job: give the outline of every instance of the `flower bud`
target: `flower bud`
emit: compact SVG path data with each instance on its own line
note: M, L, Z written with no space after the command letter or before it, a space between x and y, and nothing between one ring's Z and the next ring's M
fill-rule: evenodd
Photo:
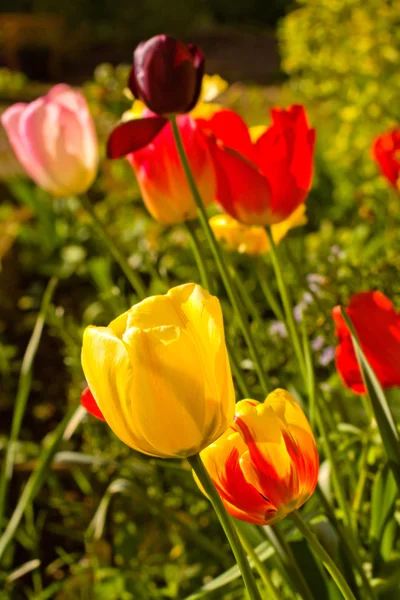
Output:
M204 68L204 55L196 45L185 45L180 41L164 34L154 37L138 45L133 56L133 63L129 81L129 87L135 97L143 101L150 110L159 115L165 115L189 112L196 104L200 94Z
M48 94L28 104L17 103L4 112L1 120L18 160L36 184L55 196L68 196L83 193L91 186L96 176L98 164L98 147L94 124L89 112L87 104L82 94L74 90L68 85L61 84L52 88Z

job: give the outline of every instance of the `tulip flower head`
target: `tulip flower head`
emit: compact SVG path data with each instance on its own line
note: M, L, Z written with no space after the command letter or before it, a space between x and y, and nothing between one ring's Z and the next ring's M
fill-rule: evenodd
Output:
M216 238L226 246L228 250L235 251L253 256L262 255L270 251L269 241L265 229L260 226L249 226L241 223L227 214L220 214L212 217L209 222ZM277 245L286 235L290 229L301 226L307 223L307 218L305 214L305 205L301 204L287 219L271 227L273 239Z
M142 453L163 458L176 458L194 455L218 438L227 428L233 417L235 402L234 390L225 342L222 315L218 299L195 284L186 284L171 289L166 295L150 297L137 304L105 327L88 327L84 335L82 353L82 367L97 407L112 430L125 444ZM86 407L91 410L90 402L86 402Z
M112 133L108 142L108 157L113 158L118 158L140 149L150 143L168 122L168 116L190 112L196 104L200 95L204 70L204 55L196 45L185 45L180 41L166 35L158 35L138 45L134 52L133 62L128 85L135 98L141 100L149 110L149 114L142 118L120 124Z
M358 293L352 296L346 311L352 322L360 342L361 347L366 357L383 388L400 386L400 314L396 312L392 303L385 295L378 291ZM338 306L333 309L333 318L336 325L336 335L339 341L336 351L336 364L337 370L345 386L357 394L362 394L366 393L365 387L353 346L350 332L341 314L340 307Z
M313 170L313 157L315 138L315 130L309 127L304 107L295 105L286 110L276 108L271 111L273 124L254 141L248 128L239 115L227 109L216 113L209 119L199 119L198 123L207 135L217 177L217 200L226 212L236 219L248 225L271 225L285 220L301 204L305 201L311 186Z
M138 151L131 153L127 157L135 172L142 196L147 208L154 219L169 225L197 218L197 208L180 162L174 139L171 125L168 123L150 144ZM213 164L210 156L207 142L199 130L194 119L188 115L181 115L176 119L179 129L201 197L206 206L214 200L216 189L216 181Z
M84 193L92 184L96 176L98 165L98 145L93 121L90 115L87 104L82 94L74 90L68 85L61 84L52 88L48 94L28 104L18 103L12 106L3 113L1 120L18 160L36 184L55 196L67 196Z
M382 174L394 188L395 187L400 192L399 184L400 174L400 128L396 128L378 137L375 141L372 148L374 158L378 164Z
M244 521L260 525L273 524L284 518L289 513L301 507L313 493L317 482L319 463L315 440L309 424L303 412L292 396L284 389L277 389L268 396L263 404L253 400L241 400L236 406L234 421L226 432L212 444L201 452L201 458L230 514Z

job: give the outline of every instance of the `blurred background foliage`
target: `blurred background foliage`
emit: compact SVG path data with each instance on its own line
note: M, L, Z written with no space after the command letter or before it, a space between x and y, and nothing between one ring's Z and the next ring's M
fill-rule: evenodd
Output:
M279 249L298 312L304 314L313 347L318 380L322 382L339 461L350 498L356 486L353 466L365 446L363 415L358 399L344 390L334 370L332 307L362 289L379 289L400 305L399 199L379 175L370 150L374 137L399 121L400 2L396 0L305 0L294 6L284 2L201 0L172 3L151 0L130 2L83 1L63 4L63 11L73 34L67 43L66 79L73 82L86 79L85 53L94 45L90 61L111 51L110 62L100 64L83 86L102 144L124 110L131 106L124 92L128 69L108 45L100 53L98 41L116 41L127 63L136 40L163 31L210 42L210 68L221 65L231 84L219 101L241 113L250 124L267 123L270 106L304 102L318 136L314 187L307 202L308 226L292 232ZM192 598L243 599L243 591L236 572L228 573L211 586L210 580L232 564L231 555L206 500L200 495L185 464L150 459L131 452L102 424L78 411L75 435L64 440L34 503L28 502L21 525L1 564L0 598L73 600L77 599L138 600L185 598L205 585L205 590ZM33 330L47 282L53 275L59 279L35 360L29 402L17 448L15 474L10 491L8 516L49 442L48 437L61 420L68 406L78 406L80 393L85 384L80 365L81 335L86 324L105 324L136 300L119 269L110 259L74 198L55 201L23 177L2 133L0 140L0 451L7 441L24 350ZM142 273L150 294L161 293L173 285L199 278L184 228L164 228L146 214L132 170L124 161L102 161L99 176L89 195L109 232L119 242L132 267ZM380 467L382 450L377 439L367 453L368 474L358 515L362 554L377 576L395 580L382 599L398 599L398 524L388 532L378 517L382 506L380 491L390 488ZM237 275L256 302L259 318L253 317L251 326L274 386L286 386L298 396L299 378L296 362L281 327L267 307L248 256L231 256ZM3 107L15 100L31 100L49 86L3 67L0 71L0 102ZM217 293L223 304L228 337L239 352L241 370L255 398L261 397L254 370L216 274ZM319 573L312 580L316 599L336 598L334 589L286 522L282 525L305 572ZM276 44L255 60L253 46L239 67L231 48L248 28L246 40L272 38L276 23L282 61L279 72L273 67ZM338 543L314 496L307 506L307 515L318 519L320 537L340 561ZM59 2L3 0L1 11L59 12ZM284 600L293 600L293 592L281 574L278 557L272 552L267 560ZM322 455L325 492L330 495L330 473ZM261 80L249 74L254 62L265 65ZM398 417L400 402L396 389L389 394ZM271 266L267 256L264 267L266 276L274 288ZM387 513L399 516L389 494ZM82 54L82 71L70 73ZM226 43L230 49L226 58L217 54ZM253 545L264 542L254 534ZM373 544L375 555L367 554Z

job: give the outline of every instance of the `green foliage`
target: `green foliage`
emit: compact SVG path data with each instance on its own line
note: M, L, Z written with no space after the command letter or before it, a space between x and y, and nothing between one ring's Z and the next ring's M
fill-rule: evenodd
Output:
M330 214L336 219L354 213L354 207L358 207L359 215L364 219L386 218L397 209L388 198L386 182L380 177L371 156L371 146L376 136L399 122L400 118L399 96L400 90L399 62L400 58L399 0L299 0L295 9L282 20L279 31L283 70L288 74L287 92L292 101L305 104L318 133L317 140L320 196L325 198L324 213L328 202L333 204ZM328 178L329 186L324 185L324 178Z

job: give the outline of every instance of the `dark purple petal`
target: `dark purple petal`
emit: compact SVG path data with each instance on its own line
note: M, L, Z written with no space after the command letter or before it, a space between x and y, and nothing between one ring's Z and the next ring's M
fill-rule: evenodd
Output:
M201 92L202 82L204 74L205 68L205 57L203 53L199 47L193 44L189 45L189 49L194 59L194 66L196 70L196 86L194 95L191 103L188 109L187 108L188 112L192 110L197 103Z
M116 127L110 135L107 145L107 156L112 159L116 159L125 156L146 146L152 141L165 125L169 121L162 117L151 117L147 118L135 119L122 123Z

